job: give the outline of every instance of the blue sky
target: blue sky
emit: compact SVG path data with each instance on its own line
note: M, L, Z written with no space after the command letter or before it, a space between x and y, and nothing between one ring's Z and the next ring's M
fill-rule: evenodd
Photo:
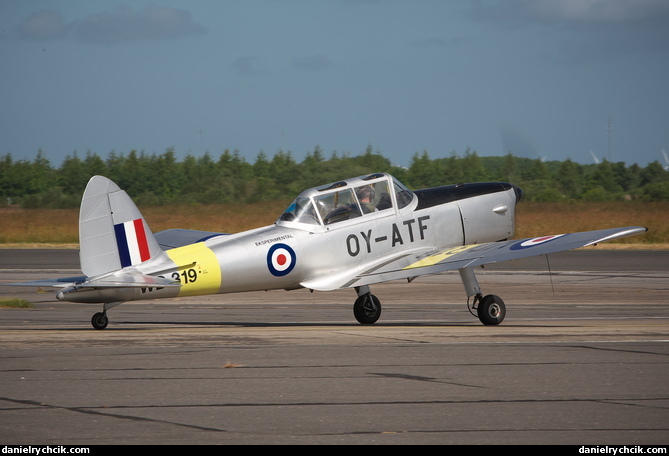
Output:
M413 154L427 151L433 159L472 150L483 156L498 156L510 151L519 156L593 163L593 156L644 166L656 160L665 165L661 149L669 150L669 0L153 0L149 2L114 0L0 0L0 156L11 153L14 159L33 159L40 148L55 167L75 151L82 157L89 150L101 156L134 150L160 154L172 146L179 157L208 151L215 157L225 149L237 150L251 163L261 150L270 157L278 150L290 151L298 162L318 145L328 158L331 153L358 155L369 145L398 165L408 166Z

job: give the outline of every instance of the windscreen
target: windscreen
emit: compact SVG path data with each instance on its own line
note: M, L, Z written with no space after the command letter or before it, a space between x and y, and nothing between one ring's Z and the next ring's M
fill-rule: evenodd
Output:
M304 197L298 197L284 212L280 217L278 221L286 221L303 223L315 225L319 225L320 221L312 203L310 198Z

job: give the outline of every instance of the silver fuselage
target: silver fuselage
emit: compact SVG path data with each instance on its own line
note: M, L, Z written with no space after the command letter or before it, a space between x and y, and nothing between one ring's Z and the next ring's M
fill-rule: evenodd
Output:
M144 263L126 268L126 272L170 278L180 281L181 287L141 287L90 289L73 287L60 293L58 299L79 302L114 302L195 295L278 289L298 289L313 284L315 289L335 289L347 286L346 278L358 271L368 270L405 254L458 246L506 240L513 236L515 206L522 193L517 187L503 183L464 184L410 192L404 203L400 203L398 184L389 175L381 174L370 182L388 187L388 208L325 224L326 215L312 215L313 219L284 217L273 225L237 234L215 236L198 243L164 251ZM311 189L300 195L300 201L317 207L317 201L324 201L331 193L341 191L341 186L333 189ZM355 180L349 180L344 183L352 187L363 185Z

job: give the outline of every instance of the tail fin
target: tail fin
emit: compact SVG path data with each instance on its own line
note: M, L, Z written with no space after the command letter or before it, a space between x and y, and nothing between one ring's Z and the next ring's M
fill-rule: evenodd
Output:
M146 261L161 251L159 246L142 215L125 191L121 190L114 182L102 176L94 176L89 181L82 199L79 222L80 258L82 272L88 276L94 276L111 272Z

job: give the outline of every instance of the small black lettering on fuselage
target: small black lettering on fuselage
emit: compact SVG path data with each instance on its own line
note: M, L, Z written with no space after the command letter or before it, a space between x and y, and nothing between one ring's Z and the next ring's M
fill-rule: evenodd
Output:
M401 246L407 243L412 243L419 240L421 241L425 239L425 234L428 228L426 221L430 219L430 216L423 216L416 219L411 219L403 221L400 225L393 223L391 229L390 235L384 234L377 236L373 235L372 229L365 231L360 231L359 234L350 234L346 239L346 247L350 256L355 257L363 251L367 253L372 253L372 247L373 243L391 242L391 247Z

